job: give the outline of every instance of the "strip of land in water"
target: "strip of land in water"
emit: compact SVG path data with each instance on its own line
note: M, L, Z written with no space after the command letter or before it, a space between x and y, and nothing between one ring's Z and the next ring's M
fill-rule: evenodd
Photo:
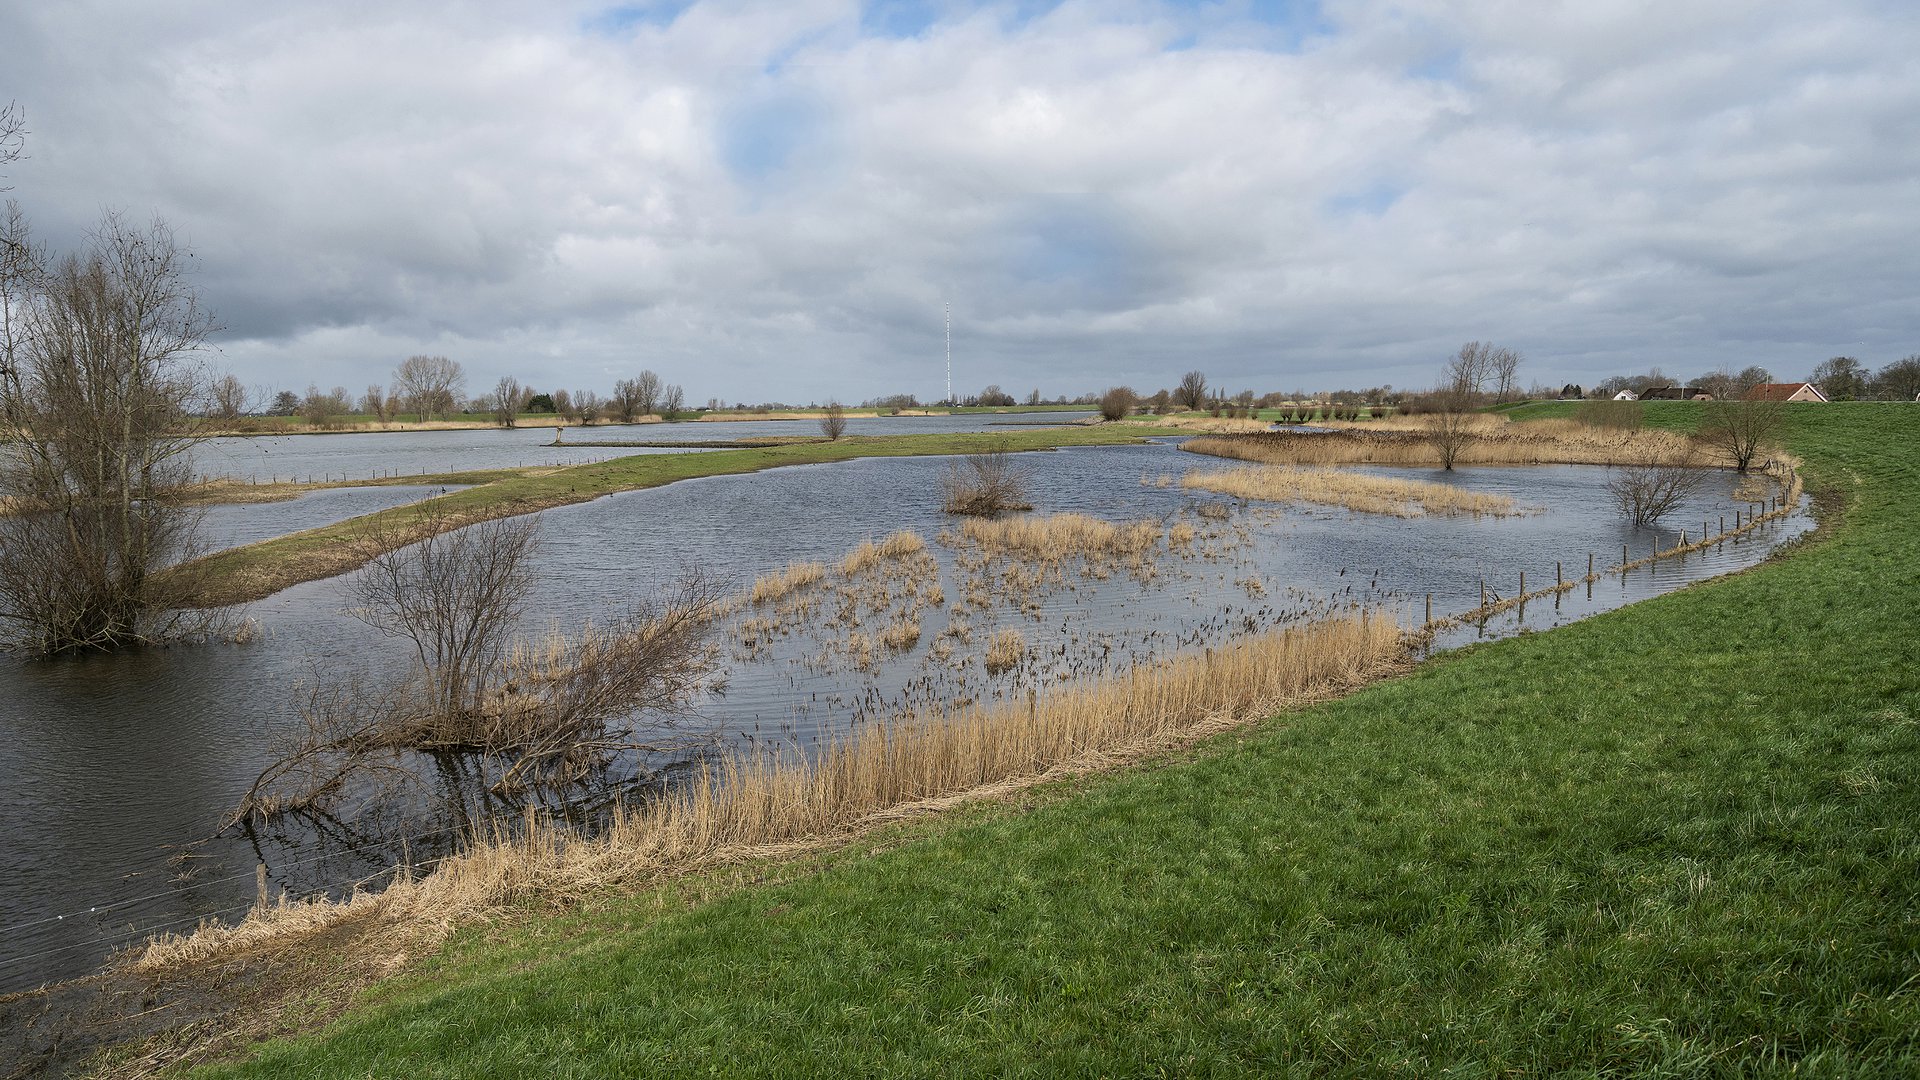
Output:
M319 487L398 485L473 485L435 498L440 528L455 528L483 520L534 513L611 494L654 487L689 478L747 473L788 465L823 463L867 457L969 454L995 450L1032 451L1071 446L1122 445L1141 442L1143 436L1179 433L1135 425L1101 425L1012 432L847 437L834 441L814 440L770 446L757 445L681 454L632 455L601 462L564 467L549 466L389 478L377 481L345 481L323 485L287 485L286 497ZM260 600L290 586L347 573L364 564L374 551L361 541L373 524L403 525L418 518L418 510L404 506L251 545L217 552L180 568L205 577L200 606L220 607ZM282 485L234 485L235 493L251 488L256 499L272 494Z

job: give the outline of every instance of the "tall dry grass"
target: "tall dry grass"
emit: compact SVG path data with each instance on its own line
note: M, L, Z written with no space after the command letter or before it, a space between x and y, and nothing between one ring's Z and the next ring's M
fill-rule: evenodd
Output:
M1449 485L1368 475L1339 469L1284 466L1250 466L1237 468L1190 472L1181 479L1182 487L1265 501L1302 501L1400 517L1435 515L1512 516L1527 512L1511 497L1465 491Z
M1473 438L1457 452L1456 463L1470 465L1569 464L1678 463L1691 457L1703 465L1732 464L1721 460L1724 455L1705 454L1690 438L1666 431L1592 427L1567 420L1541 420L1518 424L1492 414L1473 418ZM1290 465L1374 464L1392 466L1439 467L1440 453L1421 433L1419 416L1364 429L1343 428L1325 433L1276 432L1228 436L1203 436L1186 441L1182 450L1265 464Z
M779 601L803 589L819 583L825 576L826 568L823 563L816 561L793 561L783 570L760 575L753 584L750 594L750 602L755 605L762 605Z
M839 564L841 576L851 578L890 561L909 558L925 552L925 541L915 532L902 530L889 535L878 542L864 540L845 556Z
M957 538L990 555L999 555L1043 563L1055 563L1076 557L1101 558L1129 558L1152 551L1162 535L1158 524L1142 520L1118 525L1077 512L992 519L969 518L961 523Z
M678 795L619 815L600 836L571 839L531 825L517 835L495 835L419 880L401 877L383 891L330 900L261 906L236 926L207 924L189 935L158 937L126 962L146 972L294 941L351 921L388 928L386 947L406 948L440 939L457 926L522 900L567 901L607 888L630 887L727 862L802 852L843 841L873 826L1070 775L1113 767L1362 683L1394 669L1406 652L1400 627L1389 617L1360 613L1249 637L1203 655L1182 655L1117 677L1059 689L1023 705L974 705L923 720L871 727L811 759L788 753L738 754L709 765Z

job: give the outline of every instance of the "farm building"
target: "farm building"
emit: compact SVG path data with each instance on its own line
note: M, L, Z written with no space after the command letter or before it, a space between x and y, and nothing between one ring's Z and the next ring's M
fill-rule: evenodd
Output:
M1813 383L1801 382L1800 383L1764 384L1754 387L1745 394L1745 400L1808 402L1825 402L1829 400Z

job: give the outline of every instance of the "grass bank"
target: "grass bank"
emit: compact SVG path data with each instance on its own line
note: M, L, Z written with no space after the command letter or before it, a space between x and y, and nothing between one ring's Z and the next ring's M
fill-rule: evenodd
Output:
M371 995L329 1029L208 1075L1144 1075L1249 1074L1910 1075L1920 1068L1920 674L1912 634L1920 587L1920 409L1830 405L1793 410L1791 439L1831 523L1802 550L1758 569L1559 629L1448 654L1403 677L1214 741L1156 767L1060 785L1014 809L977 810L814 862L768 864L751 874L774 880L605 897L576 912L475 932Z
M971 454L1002 447L1015 451L1045 450L1068 446L1128 444L1154 432L1127 425L1014 430L1006 433L875 436L675 454L634 455L570 467L545 467L393 479L391 483L474 483L472 487L438 497L447 527L533 512L697 477L748 473L788 465L834 462L866 457ZM406 522L416 511L401 507L264 542L218 552L190 564L188 571L205 574L214 587L202 595L205 607L224 606L258 600L293 585L349 572L363 563L368 549L354 542L372 525Z

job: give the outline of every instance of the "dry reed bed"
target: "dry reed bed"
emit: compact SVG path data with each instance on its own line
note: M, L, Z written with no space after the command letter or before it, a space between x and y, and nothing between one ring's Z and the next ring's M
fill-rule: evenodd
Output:
M1300 501L1344 507L1355 511L1405 517L1427 514L1507 517L1529 513L1508 496L1469 492L1450 485L1368 475L1340 469L1263 465L1186 473L1181 482L1184 488L1206 490L1242 498L1276 502Z
M817 561L793 561L783 570L763 574L756 579L750 591L750 602L755 605L763 605L780 601L823 580L826 573L826 565Z
M1599 428L1567 420L1542 420L1516 424L1496 416L1473 418L1475 437L1458 452L1457 464L1513 465L1530 464L1726 464L1693 440L1667 431ZM1182 445L1182 450L1263 464L1292 465L1372 464L1390 466L1439 467L1439 453L1416 426L1391 429L1342 429L1321 433L1278 432L1193 438Z
M1360 613L1241 639L1220 649L1137 667L1125 675L1062 688L1019 705L971 706L926 720L872 727L808 760L796 754L737 754L708 766L679 794L619 815L599 837L569 838L532 823L516 836L498 835L443 863L422 880L399 876L382 892L358 892L346 899L261 904L238 925L205 924L190 935L159 937L124 962L148 972L290 943L351 921L384 930L398 949L437 942L455 927L525 901L568 902L602 889L647 885L678 874L742 860L799 854L846 841L877 825L943 809L965 800L1001 795L1043 782L1123 764L1321 697L1339 693L1397 669L1406 655L1401 629L1389 616Z

